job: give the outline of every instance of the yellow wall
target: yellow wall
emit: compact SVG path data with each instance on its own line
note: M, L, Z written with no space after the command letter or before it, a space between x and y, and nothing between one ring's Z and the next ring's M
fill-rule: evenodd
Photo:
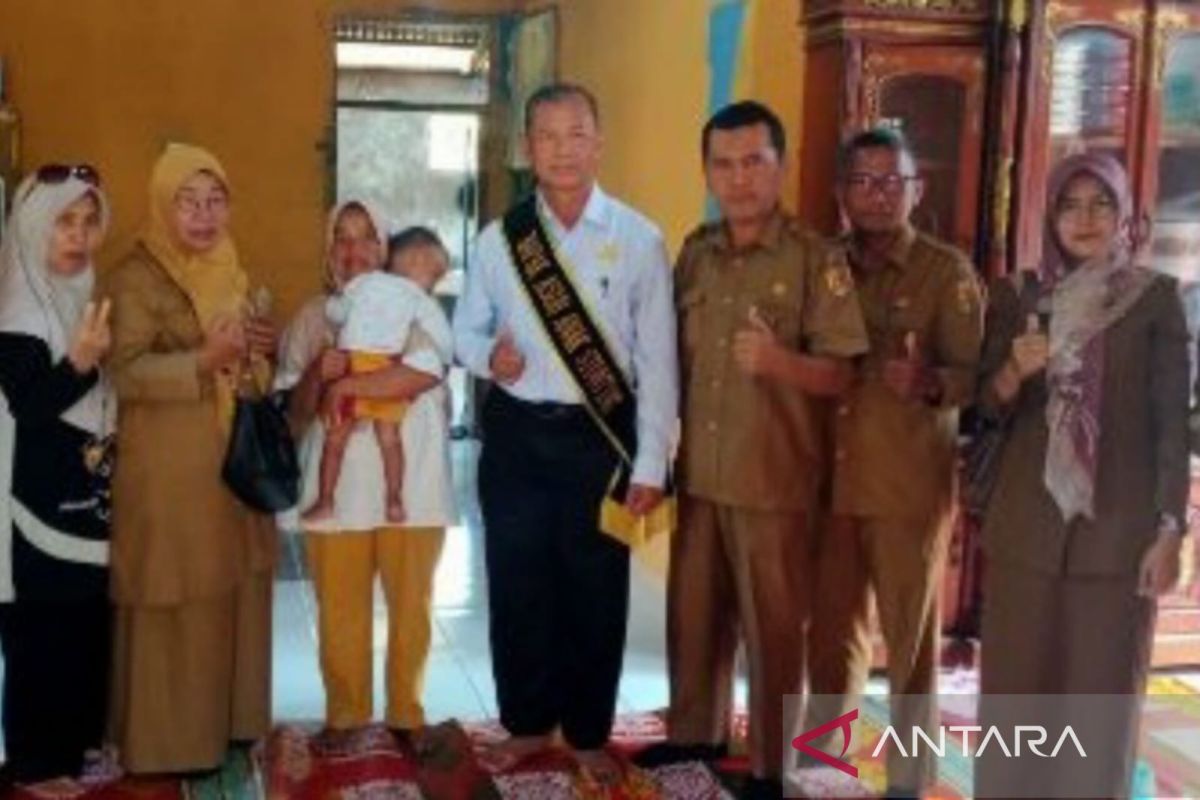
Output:
M24 166L55 160L87 161L100 167L115 210L115 228L101 256L101 264L110 263L129 247L146 207L146 183L152 162L166 140L190 140L214 150L229 171L234 192L234 231L252 280L269 285L278 295L281 312L289 312L318 287L326 164L318 146L332 117L332 20L336 14L397 12L417 5L403 0L288 0L284 2L249 2L245 0L81 0L65 3L36 0L0 1L0 53L5 57L7 81L23 121ZM437 0L438 11L475 12L514 7L519 0Z
M332 117L332 21L336 14L403 12L419 5L451 13L478 13L544 5L547 0L331 0L159 2L152 0L81 0L71 3L0 0L0 55L5 56L8 87L23 119L25 166L48 161L86 161L100 166L115 209L115 227L100 257L105 266L129 247L144 213L148 169L165 141L189 140L213 149L229 170L235 198L234 231L251 278L275 289L282 313L290 312L318 286L326 164L320 146ZM708 112L708 0L561 0L561 75L593 87L602 105L607 147L602 179L609 188L659 221L673 249L703 215L705 194L698 150L698 135ZM801 84L797 0L750 0L737 95L763 98L781 113L795 141Z
M707 112L707 2L699 0L566 0L559 5L562 34L560 76L586 85L594 91L600 103L606 146L601 179L607 188L654 219L662 227L673 252L703 212L704 190L697 138Z
M607 147L601 177L608 188L655 219L663 229L673 252L704 215L705 193L699 150L699 134L709 112L710 73L708 59L709 0L560 0L562 32L560 72L563 78L583 83L595 92L601 105ZM802 62L798 0L749 0L734 97L759 99L771 105L785 122L794 154L800 117ZM789 206L798 193L797 158L791 157L785 199Z
M781 118L787 131L789 146L787 173L783 195L786 206L795 210L799 189L799 158L804 60L802 32L800 26L801 0L751 0L749 8L742 58L741 81L738 85L742 96L755 98L769 105Z

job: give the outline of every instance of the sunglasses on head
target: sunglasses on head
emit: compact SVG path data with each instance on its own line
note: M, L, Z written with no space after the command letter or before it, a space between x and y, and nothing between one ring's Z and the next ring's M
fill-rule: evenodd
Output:
M100 185L101 181L99 173L93 166L86 164L71 165L53 163L40 166L35 173L35 178L37 182L45 184L60 184L71 178L75 178L96 187Z

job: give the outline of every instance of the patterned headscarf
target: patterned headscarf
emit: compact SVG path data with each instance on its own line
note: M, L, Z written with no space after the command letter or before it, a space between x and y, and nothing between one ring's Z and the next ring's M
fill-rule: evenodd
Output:
M1127 175L1120 163L1105 154L1081 154L1065 159L1054 168L1049 183L1047 220L1044 231L1042 271L1045 281L1043 290L1050 302L1047 426L1049 437L1043 480L1065 520L1094 517L1094 488L1097 468L1105 358L1103 333L1129 311L1153 279L1150 272L1132 265L1132 203ZM1085 173L1100 181L1117 205L1117 235L1109 254L1092 261L1073 265L1058 239L1055 222L1062 193L1073 179Z

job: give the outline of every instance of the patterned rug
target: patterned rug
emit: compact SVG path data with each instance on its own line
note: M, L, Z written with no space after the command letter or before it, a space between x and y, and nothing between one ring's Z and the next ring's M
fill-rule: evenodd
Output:
M623 781L617 787L603 787L579 770L565 749L552 748L506 770L495 767L495 746L505 735L495 723L465 725L452 721L428 728L410 740L398 740L385 727L375 726L335 735L322 732L317 724L284 724L253 749L234 751L219 772L189 781L119 779L112 776L20 788L9 795L17 800L288 800L591 800L732 800L745 773L746 759L736 756L717 764L719 775L700 763L686 763L646 770L635 767L628 757L664 737L665 728L659 715L641 714L620 717L614 731L612 751L623 766ZM1134 790L1134 797L1200 797L1200 695L1193 686L1168 676L1153 677L1143 728L1143 741ZM869 757L886 724L887 706L885 695L864 697L850 761L859 769L858 781L832 769L801 770L798 785L807 797L877 797L886 784L882 760ZM939 763L939 780L932 797L965 798L972 795L971 767L952 747ZM961 693L968 699L974 688L974 675L965 671L945 676L942 693ZM974 721L972 708L942 710L946 724L969 724Z
M731 800L734 796L714 773L700 763L677 764L650 770L638 769L628 757L648 744L662 739L664 728L660 718L648 714L619 719L611 751L622 766L623 780L618 786L602 786L580 769L566 751L557 747L535 755L508 769L493 769L495 744L504 737L497 724L462 725L454 720L428 728L409 740L400 741L381 725L333 735L321 731L318 723L279 725L268 739L249 751L236 751L217 774L186 781L111 779L107 781L63 781L16 789L11 795L16 800L289 800L295 798L329 800L660 800Z

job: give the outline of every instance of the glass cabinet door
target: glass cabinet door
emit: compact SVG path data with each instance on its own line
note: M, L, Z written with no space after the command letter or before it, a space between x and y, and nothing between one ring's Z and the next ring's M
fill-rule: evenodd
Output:
M970 248L970 240L962 243L958 226L963 132L966 122L966 89L961 82L944 76L915 74L893 77L882 84L879 103L879 121L901 131L917 155L919 172L925 181L926 187L920 206L914 210L913 221L917 227L939 238Z
M1191 34L1173 39L1167 51L1162 87L1162 114L1158 147L1157 197L1153 227L1152 262L1154 267L1177 277L1186 284L1200 282L1200 34Z
M1082 152L1107 152L1127 164L1132 116L1134 41L1114 31L1098 27L1079 27L1062 32L1054 46L1049 120L1050 136L1050 168L1064 157Z
M911 217L917 227L974 255L977 241L982 166L985 77L985 59L981 48L953 45L909 46L874 44L865 50L862 90L863 115L865 124L887 126L902 132L915 153L919 172L925 180L925 194Z

